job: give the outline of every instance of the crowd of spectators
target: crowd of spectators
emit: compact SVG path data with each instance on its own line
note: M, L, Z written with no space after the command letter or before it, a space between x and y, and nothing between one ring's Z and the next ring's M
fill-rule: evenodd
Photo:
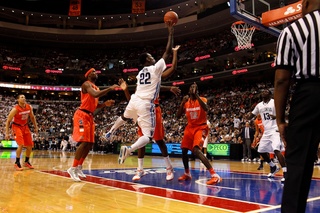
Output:
M41 70L43 74L45 69L56 70L63 70L63 73L70 71L82 73L83 71L93 67L105 73L112 73L114 77L117 75L125 75L122 69L139 68L138 55L144 52L150 52L156 59L161 57L165 47L157 44L143 46L129 47L120 45L103 49L99 48L84 49L80 47L43 47L35 45L31 46L2 43L0 46L0 63L1 67L5 66L22 68L26 73L31 70ZM192 77L209 73L216 72L238 68L268 61L273 61L273 57L269 55L266 51L254 51L242 57L229 57L228 53L234 52L234 49L237 44L236 37L231 33L230 29L226 29L213 34L207 35L200 38L191 38L183 40L176 40L181 46L178 57L179 59L178 64L183 67L184 64L191 64L197 56L211 55L211 61L196 72L190 68L183 68L170 78L171 80ZM67 78L57 75L52 79L24 78L13 76L7 76L6 82L51 85L79 85L79 78ZM256 46L269 43L277 39L264 32L256 32L253 37L253 42ZM103 82L97 84L106 86L111 85L115 82ZM222 58L216 58L221 55L226 55ZM113 76L108 76L111 80Z
M234 82L223 86L219 85L209 88L201 90L200 93L208 99L209 112L208 113L208 119L211 124L209 143L241 143L240 133L242 125L245 125L245 114L251 111L256 104L261 101L260 96L260 91L264 89L273 89L271 81L253 82ZM75 150L76 143L72 139L72 119L74 112L80 104L79 101L64 101L58 100L54 101L50 100L26 100L33 106L39 129L40 134L34 137L36 149L47 149L56 150L61 149L61 140L65 138L70 142L67 150L71 151ZM137 134L137 126L131 122L127 123L114 134L111 139L112 143L106 140L104 136L118 116L122 114L127 103L123 96L119 96L115 106L106 108L95 116L96 130L96 144L93 150L107 153L115 150L118 143L130 143L136 140ZM183 118L177 120L175 113L179 106L181 98L188 93L184 90L179 99L172 94L162 93L160 104L162 108L164 125L165 129L166 142L173 143L180 143L183 135L183 131L187 121ZM0 93L1 102L0 103L0 137L3 138L6 119L9 112L16 103L15 97L10 97ZM240 120L241 125L237 126L235 120Z

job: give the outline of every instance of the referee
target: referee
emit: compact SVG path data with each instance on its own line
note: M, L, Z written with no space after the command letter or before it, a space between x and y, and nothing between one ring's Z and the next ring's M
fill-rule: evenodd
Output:
M277 56L275 61L277 69L275 75L275 87L274 96L277 118L276 118L279 129L280 135L286 146L287 178L286 176L283 192L281 212L286 213L300 213L305 212L307 199L313 172L314 160L320 139L320 108L319 110L320 102L320 0L303 0L302 5L302 15L304 16L284 29L279 37L277 45ZM296 83L296 88L291 99L288 124L285 120L285 113L291 79L292 76Z

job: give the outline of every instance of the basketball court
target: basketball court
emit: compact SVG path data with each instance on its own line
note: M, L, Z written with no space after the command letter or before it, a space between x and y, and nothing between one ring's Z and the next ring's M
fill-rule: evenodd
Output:
M15 171L13 167L15 160L15 150L0 150L0 175L1 179L0 212L125 212L214 212L218 213L227 212L246 212L251 213L262 212L271 213L280 212L280 208L283 186L281 182L282 172L277 173L276 177L268 179L269 167L266 163L263 170L257 170L259 163L245 163L240 161L222 160L213 160L212 164L216 171L222 178L222 182L213 186L208 186L204 183L210 176L208 172L200 168L199 160L190 161L192 180L185 182L179 182L178 178L184 172L181 158L171 158L174 168L174 181L165 181L165 171L163 158L155 156L145 156L145 174L138 183L132 181L137 165L137 156L130 156L123 165L117 163L118 155L90 153L83 166L84 172L88 177L80 182L75 182L71 179L66 171L72 164L75 153L56 151L34 151L30 161L36 169L31 170ZM230 0L230 14L238 20L233 24L236 36L248 37L239 42L240 50L252 48L251 39L254 30L261 30L277 37L286 23L299 16L298 4L294 6L283 8L274 21L267 18L273 17L268 13L260 17L261 13L272 11L267 1L261 0L256 1L252 0L248 1ZM315 166L306 212L309 213L320 212L320 166Z
M118 154L90 154L83 165L87 178L80 182L74 182L65 171L72 165L74 153L55 151L34 151L31 161L36 169L32 170L26 168L22 171L15 171L13 167L15 159L15 150L0 150L1 169L0 173L1 181L0 208L2 212L138 212L269 212L280 212L281 195L283 186L280 181L281 177L281 171L273 179L268 179L269 167L266 163L263 170L256 170L260 163L244 163L240 161L220 160L213 160L212 164L217 172L222 178L222 182L214 186L208 186L204 183L210 176L208 172L200 169L199 160L190 161L192 180L187 182L179 182L178 177L184 173L181 158L172 158L174 169L174 181L165 181L165 173L164 162L161 157L145 156L145 170L147 174L138 182L132 181L137 164L137 156L130 156L123 165L117 163ZM306 213L320 212L320 166L315 166L314 177L312 181Z

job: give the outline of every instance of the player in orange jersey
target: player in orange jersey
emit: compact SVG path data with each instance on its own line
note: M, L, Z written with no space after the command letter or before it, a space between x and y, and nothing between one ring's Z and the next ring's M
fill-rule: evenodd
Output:
M190 96L184 96L181 104L177 112L177 117L180 118L184 112L186 115L187 121L187 125L184 131L184 134L181 145L182 153L182 159L185 171L185 173L177 180L182 181L192 180L192 178L189 169L188 150L191 150L196 157L198 157L205 166L210 173L211 179L207 181L208 186L209 185L217 184L222 180L218 174L214 170L208 159L204 155L201 151L203 147L204 141L208 134L207 115L208 108L207 103L207 99L199 96L197 84L194 83L190 86L189 93Z
M28 121L29 116L34 126L35 133L38 134L38 128L36 120L33 111L32 106L26 103L26 99L24 95L20 94L17 97L18 104L13 107L9 114L6 122L6 126L5 139L8 140L10 139L9 128L12 121L12 125L11 127L14 134L15 139L18 145L16 152L16 161L14 167L18 172L23 170L20 163L20 157L22 152L22 148L26 146L26 158L24 164L25 167L32 169L34 168L29 161L30 156L32 152L32 149L34 145L29 127L28 126Z
M76 151L73 166L68 169L67 171L72 179L75 181L81 181L79 177L86 177L82 170L82 165L90 150L92 149L94 142L95 126L93 118L94 112L96 109L100 109L107 106L111 106L114 104L114 100L108 100L103 103L98 103L100 97L120 86L116 84L105 89L100 91L98 87L95 84L95 82L98 77L96 73L95 69L92 68L86 72L85 77L88 79L81 85L81 105L76 111L73 118L73 134L72 136L75 141L81 143L78 147Z

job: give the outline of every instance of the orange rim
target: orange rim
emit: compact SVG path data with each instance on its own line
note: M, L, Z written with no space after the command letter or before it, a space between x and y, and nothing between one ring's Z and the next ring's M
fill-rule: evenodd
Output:
M249 24L245 22L240 20L241 21L237 21L233 23L231 27L235 26L236 25L248 24L250 27L251 25L251 27L239 29L237 30L250 30L259 29L257 28L256 27Z

